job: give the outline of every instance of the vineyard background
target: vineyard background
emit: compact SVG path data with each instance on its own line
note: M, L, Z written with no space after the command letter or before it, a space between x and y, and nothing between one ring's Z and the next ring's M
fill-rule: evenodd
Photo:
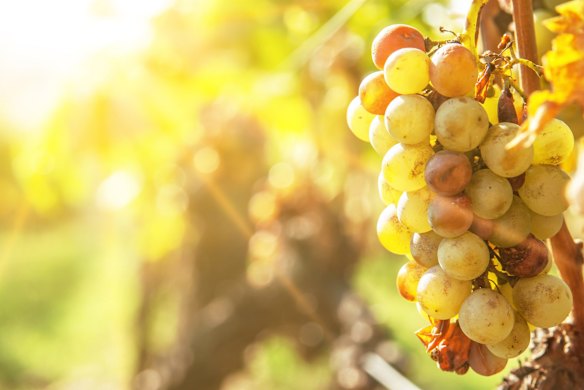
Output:
M377 242L374 225L382 206L377 194L378 157L369 145L356 139L346 128L345 111L363 76L373 70L368 51L374 35L390 23L409 23L432 38L441 38L438 26L460 31L467 2L331 0L264 0L249 2L162 0L149 2L110 0L23 1L0 5L0 115L2 160L0 182L0 389L124 389L128 388L323 389L332 383L341 388L373 386L374 382L355 366L354 357L369 351L379 353L423 389L490 389L500 383L503 374L485 378L472 373L462 376L440 372L412 332L427 325L411 304L398 297L393 280L404 259L387 253ZM579 138L584 132L580 110L571 107L561 114ZM566 217L576 238L584 235L583 219L570 212ZM552 38L541 26L536 30L542 46ZM549 10L536 12L537 19L552 15ZM575 169L576 155L566 168ZM518 365L510 361L505 372Z

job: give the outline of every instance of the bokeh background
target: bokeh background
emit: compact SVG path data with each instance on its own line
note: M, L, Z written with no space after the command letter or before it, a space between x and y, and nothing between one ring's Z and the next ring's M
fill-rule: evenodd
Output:
M374 226L382 205L377 196L378 157L370 146L354 138L345 125L345 110L363 76L374 69L369 56L370 41L381 28L394 22L407 23L436 38L437 26L459 29L467 1L438 2L397 0L267 0L245 1L207 0L24 0L0 2L0 389L343 389L374 388L376 382L362 370L361 362L370 352L382 357L423 389L492 389L503 377L483 378L471 373L463 377L438 371L412 332L426 325L413 304L403 301L394 290L395 275L405 259L388 254L377 242Z

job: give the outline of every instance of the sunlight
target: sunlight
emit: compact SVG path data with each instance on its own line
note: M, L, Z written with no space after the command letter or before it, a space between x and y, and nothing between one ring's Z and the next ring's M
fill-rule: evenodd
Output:
M0 49L3 55L0 64L0 113L18 130L33 130L39 127L55 107L68 81L96 56L106 54L126 55L145 47L150 42L151 32L150 20L170 5L171 0L160 0L145 2L134 0L56 0L49 2L37 0L23 0L16 2L0 2Z

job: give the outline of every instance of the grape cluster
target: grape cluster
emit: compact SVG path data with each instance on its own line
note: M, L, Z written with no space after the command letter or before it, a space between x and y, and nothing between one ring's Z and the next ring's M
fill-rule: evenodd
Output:
M387 205L378 218L377 231L380 242L390 252L407 256L410 260L400 270L397 277L398 290L404 298L417 303L419 312L435 326L442 321L457 325L469 342L468 358L459 372L472 368L480 374L491 375L503 369L508 358L516 357L528 347L531 327L549 327L561 323L571 311L572 299L570 289L560 278L547 274L552 264L544 241L557 233L563 224L563 212L568 206L564 193L570 177L559 167L574 148L573 134L566 124L556 119L551 121L530 147L510 149L508 145L521 129L517 123L500 121L502 90L496 85L490 86L491 96L481 103L473 98L480 65L471 51L457 41L444 42L427 50L425 39L419 31L409 25L392 25L383 29L374 40L372 46L373 63L379 69L364 78L347 111L348 127L359 139L369 142L382 159L378 183L380 199ZM520 119L522 101L512 108Z

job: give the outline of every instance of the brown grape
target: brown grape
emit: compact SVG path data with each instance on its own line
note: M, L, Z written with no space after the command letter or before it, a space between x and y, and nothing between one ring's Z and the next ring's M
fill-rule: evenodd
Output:
M470 367L477 373L484 376L490 376L498 373L504 369L507 363L507 359L502 358L495 355L489 351L486 345L473 342L470 350L469 359Z
M429 188L433 191L440 195L447 196L453 196L463 191L470 181L472 176L472 168L468 159L464 154L451 151L444 150L437 153L428 161L425 171L425 179Z
M425 45L424 38L418 30L411 26L403 24L394 24L386 27L374 38L371 49L373 62L378 69L383 69L386 61L390 54L401 48L416 48L425 51Z
M444 45L433 54L431 59L430 76L431 83L437 92L444 96L450 97L463 96L467 94L473 90L478 74L478 68L473 54L465 47L456 43L449 43Z
M473 222L473 216L470 199L466 195L462 194L454 197L436 196L430 203L428 211L428 218L433 230L442 237L455 237L460 235L467 231Z

